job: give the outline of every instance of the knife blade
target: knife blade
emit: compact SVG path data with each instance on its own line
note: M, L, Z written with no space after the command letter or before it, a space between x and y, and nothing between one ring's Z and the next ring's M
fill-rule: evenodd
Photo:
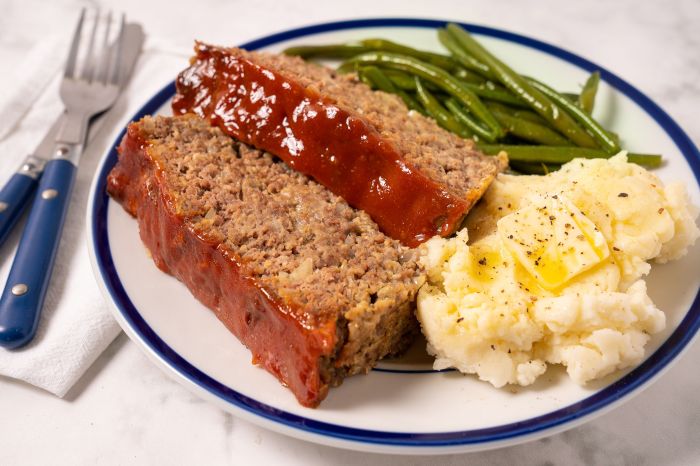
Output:
M25 158L16 172L0 191L0 246L1 246L27 206L37 186L45 164L55 155L56 137L64 122L64 115L62 112L57 118L31 155ZM129 81L141 52L145 36L143 29L139 23L126 23L124 31L122 54L119 66L119 85L122 90ZM105 120L100 115L92 119L88 132L88 141L98 132Z

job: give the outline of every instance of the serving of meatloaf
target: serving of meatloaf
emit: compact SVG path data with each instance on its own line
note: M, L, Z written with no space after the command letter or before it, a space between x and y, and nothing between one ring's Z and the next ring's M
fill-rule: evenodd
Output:
M436 234L448 236L461 226L463 218L506 164L505 159L486 156L475 150L472 141L465 140L439 127L434 121L408 109L398 97L381 92L374 92L353 75L338 75L331 69L305 62L301 58L218 47L198 43L190 66L179 75L173 107L174 114L197 113L237 139L272 153L297 170L311 177L345 199L350 205L366 211L386 234L414 247Z
M366 213L352 208L344 200L267 153L233 140L208 122L192 115L169 117L148 117L131 124L119 148L119 159L108 178L108 193L138 220L141 238L160 269L177 277L252 351L253 361L274 374L306 406L317 406L331 386L339 385L345 376L368 371L380 358L403 351L419 331L413 314L415 297L424 277L415 251L384 235Z

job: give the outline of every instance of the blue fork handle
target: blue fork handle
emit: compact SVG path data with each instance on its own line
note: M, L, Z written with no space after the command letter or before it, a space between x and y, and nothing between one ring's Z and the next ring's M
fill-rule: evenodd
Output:
M8 348L17 348L29 342L35 334L57 251L74 181L76 168L69 160L55 159L46 164L31 211L22 235L0 302L0 346Z
M27 205L38 183L36 179L31 176L20 173L15 173L10 179L0 192L0 247L4 242L8 235L18 220Z

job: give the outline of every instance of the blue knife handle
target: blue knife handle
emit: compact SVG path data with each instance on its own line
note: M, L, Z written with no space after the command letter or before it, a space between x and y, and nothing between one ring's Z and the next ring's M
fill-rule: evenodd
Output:
M28 203L37 185L37 180L29 175L19 173L15 173L5 185L0 192L0 246L3 244L9 233L17 222Z
M57 251L74 181L76 168L69 160L55 159L46 164L31 211L22 235L0 302L0 346L8 348L17 348L29 342L35 334Z

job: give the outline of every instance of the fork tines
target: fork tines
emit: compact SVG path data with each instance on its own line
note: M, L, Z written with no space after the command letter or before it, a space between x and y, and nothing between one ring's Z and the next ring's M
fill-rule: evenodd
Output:
M123 39L125 20L124 13L121 16L116 36L112 32L113 20L112 11L108 12L106 16L102 17L98 9L92 16L92 24L87 38L83 38L86 20L86 9L82 9L78 23L74 34L65 68L65 78L108 84L118 84L119 78L119 64ZM81 47L83 40L87 40L87 46ZM86 50L81 58L81 48ZM101 47L101 51L96 49Z

